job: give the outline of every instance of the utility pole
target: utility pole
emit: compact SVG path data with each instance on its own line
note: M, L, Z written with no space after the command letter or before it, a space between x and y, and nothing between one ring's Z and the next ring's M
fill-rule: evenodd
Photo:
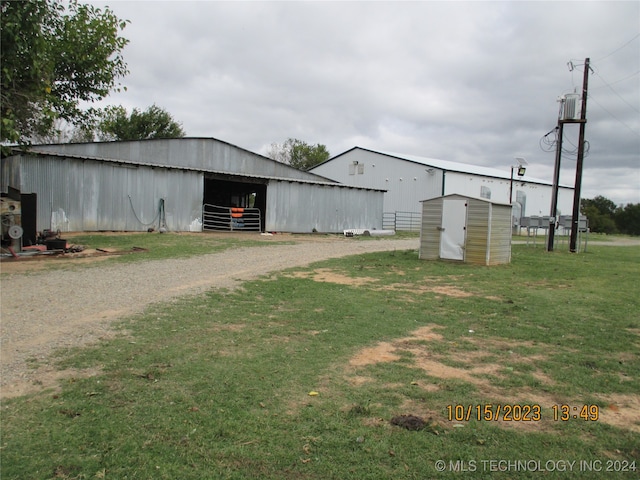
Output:
M550 212L548 238L547 251L553 251L554 247L554 240L557 221L557 212L558 194L561 159L563 136L563 129L565 121L563 118L564 116L564 99L561 108L561 114L559 117L557 129L557 137L556 152L554 172L552 192L552 200Z
M584 139L586 120L588 78L590 67L590 58L585 58L582 95L582 102L579 132L577 159L572 218L571 234L570 239L570 252L575 253L577 250L577 239L579 227L580 202L581 186L584 152Z

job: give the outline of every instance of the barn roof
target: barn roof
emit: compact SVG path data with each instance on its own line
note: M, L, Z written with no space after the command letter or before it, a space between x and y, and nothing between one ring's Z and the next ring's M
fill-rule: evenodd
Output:
M385 151L374 150L356 146L326 161L327 163L345 154L355 150L359 150L373 153L430 167L436 168L441 170L482 176L510 180L511 176L511 172L500 169L431 158ZM545 185L553 185L550 181L532 177L525 174L523 177L514 177L514 180ZM571 186L565 185L560 185L563 187L572 188Z
M126 165L131 167L140 166L173 170L201 172L210 174L270 180L284 182L319 185L340 188L386 192L386 190L366 187L348 185L333 181L317 175L318 180L313 180L290 177L272 176L259 174L230 172L222 170L218 170L205 167L194 167L145 162L115 158L110 158L93 156L82 154L75 154L63 152L49 151L40 148L36 149L13 148L13 153L17 155L26 155L41 156L73 159L78 160L89 160L120 165Z

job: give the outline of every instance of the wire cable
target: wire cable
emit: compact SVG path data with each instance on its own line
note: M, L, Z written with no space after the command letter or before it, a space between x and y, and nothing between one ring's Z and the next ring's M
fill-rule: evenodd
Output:
M607 87L626 104L636 112L640 114L640 110L625 100L611 85L611 84L606 81L600 74L596 72L595 74L604 82L606 87Z
M637 71L625 77L615 81L607 83L606 82L599 74L597 75L604 81L605 81L605 85L598 86L594 87L590 87L590 90L596 90L620 83L630 79L640 74L640 70Z
M542 137L539 142L540 148L545 152L553 152L556 148L558 131L558 127L554 127L554 128ZM549 139L549 137L552 133L556 133L553 139Z
M640 37L640 33L638 33L631 39L624 44L605 56L595 60L593 61L597 62L603 60L613 55L628 45L639 37Z
M541 150L548 153L556 151L558 142L559 127L556 127L540 138L539 143ZM569 143L574 149L568 149L563 146L562 153L572 156L576 156L578 152L578 147L565 136L563 136L563 143ZM590 143L585 140L584 145L583 154L585 158L588 156L590 148ZM551 133L555 133L554 137L550 139Z
M597 105L610 115L624 126L633 134L637 137L640 138L640 133L636 131L631 127L628 125L607 109L591 95L589 95L589 99L596 103Z
M160 213L160 209L159 208L155 216L151 222L147 223L143 222L139 217L136 212L132 201L131 195L128 195L130 205L135 217L138 221L140 223L144 226L149 226L155 223L156 221L159 217ZM164 210L164 203L163 199L161 199L163 212Z

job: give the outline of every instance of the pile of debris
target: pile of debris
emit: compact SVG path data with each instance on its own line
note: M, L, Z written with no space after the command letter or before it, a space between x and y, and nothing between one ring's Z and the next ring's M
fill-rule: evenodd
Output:
M1 257L7 257L18 258L39 255L57 255L67 253L76 253L84 251L85 247L81 245L69 244L66 239L60 238L60 231L45 230L38 234L35 245L23 246L16 247L14 243L7 245L2 245L2 250Z

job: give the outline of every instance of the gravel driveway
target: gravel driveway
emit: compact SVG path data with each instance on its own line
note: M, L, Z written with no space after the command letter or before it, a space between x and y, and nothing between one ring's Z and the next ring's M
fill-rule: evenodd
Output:
M106 265L93 267L2 275L0 279L2 308L0 335L0 397L4 398L23 394L34 390L34 382L41 388L48 385L44 377L56 375L55 369L47 366L46 359L55 348L87 344L110 334L110 323L127 315L140 312L151 304L182 296L198 294L213 288L232 288L247 280L276 271L331 258L376 251L418 249L419 239L382 238L369 241L358 241L341 237L316 237L308 236L287 245L276 244L234 249L233 254L219 253L188 258ZM45 365L36 370L28 367L27 360L36 358ZM264 242L273 242L283 240L276 236Z

